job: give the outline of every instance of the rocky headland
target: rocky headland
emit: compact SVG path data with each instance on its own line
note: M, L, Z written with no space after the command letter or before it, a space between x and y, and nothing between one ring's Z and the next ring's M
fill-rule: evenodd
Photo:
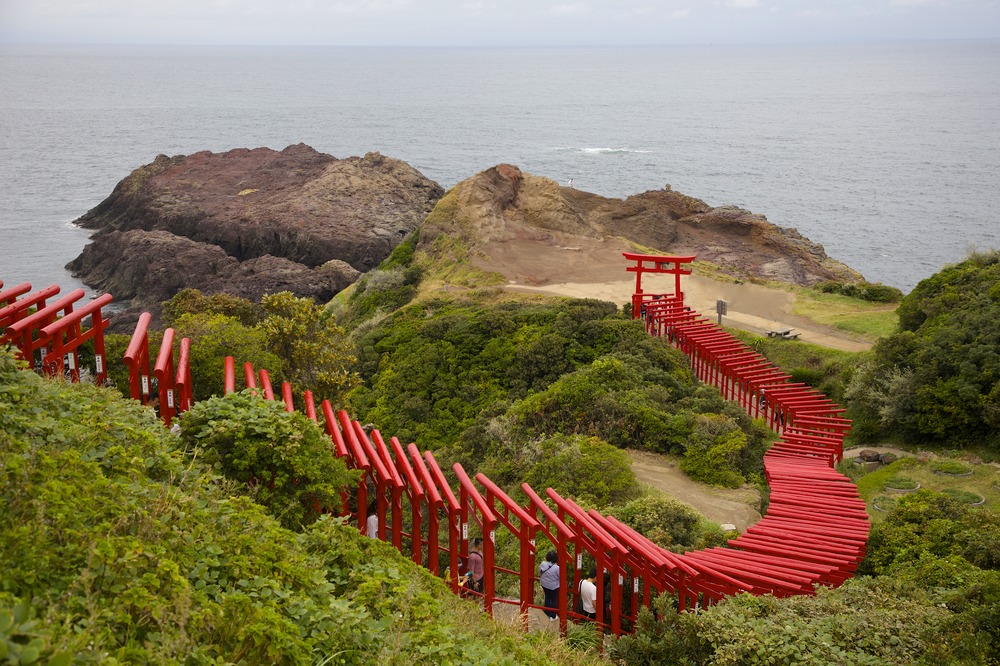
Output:
M500 164L457 184L438 204L421 227L420 247L432 254L436 237L447 235L460 238L477 268L503 275L511 285L539 286L557 282L602 282L625 277L622 250L695 256L736 279L755 279L807 286L826 280L853 282L863 279L857 272L827 256L822 246L805 238L794 229L778 227L758 214L730 206L712 207L701 200L665 188L617 200L563 186L550 179L526 174L513 165Z
M455 241L474 268L499 275L512 287L538 287L562 282L597 283L626 278L621 251L692 255L734 278L810 285L824 280L857 281L863 278L793 229L774 226L764 216L730 206L714 207L668 188L617 200L574 189L504 163L464 180L447 192L404 162L375 153L340 160L301 144L278 151L264 148L157 158L120 181L110 196L76 222L95 231L92 241L68 267L88 285L109 292L135 312L145 309L157 314L161 303L188 286L210 293L225 292L257 301L262 294L286 290L324 302L378 264L412 231L420 226L419 249L434 257L442 235Z
M325 301L383 260L397 244L419 225L444 193L442 188L402 161L376 154L338 159L300 143L278 151L265 148L231 150L224 153L200 152L192 155L169 157L161 155L120 181L110 196L75 222L96 231L89 246L66 267L92 287L112 293L118 303L126 302L132 310L148 309L157 314L160 303L188 286L207 292L225 292L256 300L263 294L284 290Z

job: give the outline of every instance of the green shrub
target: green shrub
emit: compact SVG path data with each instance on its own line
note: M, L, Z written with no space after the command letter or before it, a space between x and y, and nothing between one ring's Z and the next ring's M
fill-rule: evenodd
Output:
M542 441L538 446L538 451L531 464L525 466L523 480L536 489L541 490L550 487L565 495L577 498L588 504L600 506L621 502L637 495L637 484L627 453L594 437L559 435Z
M356 482L358 472L348 472L344 462L331 454L329 439L318 425L299 412L286 412L283 403L264 400L254 391L248 390L199 402L181 418L181 437L189 446L188 455L211 465L226 477L241 484L245 493L264 506L287 528L296 529L315 521L322 512L339 506L339 493Z
M177 441L148 410L107 390L43 379L19 368L9 352L0 349L0 563L0 639L6 663L43 663L286 664L593 663L545 635L527 637L493 622L474 605L456 598L440 581L381 542L360 536L357 530L324 516L298 534L285 529L247 497L233 497L237 485L213 472L200 458L183 458ZM245 417L272 423L272 415L244 413Z
M652 541L665 548L673 546L689 547L694 545L698 535L699 515L692 507L672 499L652 496L645 496L631 501L619 507L608 508L608 512Z
M919 485L919 483L910 477L901 475L896 475L887 479L884 484L886 488L901 490L907 490L916 489Z
M190 360L194 397L199 400L223 393L225 356L233 356L239 364L249 363L257 370L267 370L275 387L282 381L291 381L296 393L310 389L317 402L327 398L338 405L346 393L358 383L358 376L349 369L354 360L353 348L344 330L329 311L307 298L297 298L288 291L264 296L253 312L262 316L249 325L237 317L215 312L197 297L183 299L174 304L173 315L178 338L188 337L192 340ZM196 312L185 312L184 307L196 307ZM243 375L237 368L238 382ZM206 312L198 311L203 306Z
M899 302L903 297L902 291L897 288L882 284L865 282L857 283L846 283L834 281L827 281L816 284L813 288L823 293L838 294L871 302L882 303L892 303Z
M798 367L791 370L791 382L800 383L804 383L817 388L824 381L824 374L821 370L813 368Z
M863 427L859 434L871 438L893 436L913 444L962 447L975 442L993 450L1000 449L1000 386L995 379L1000 371L1000 329L995 325L1000 316L1000 263L996 259L1000 251L985 255L975 255L924 280L899 303L899 332L876 342L869 361L855 372L848 391L850 413Z
M940 460L932 463L931 467L933 471L942 474L963 475L972 473L973 469L969 465L953 460Z
M183 315L188 314L204 316L214 314L223 315L235 319L245 326L253 326L261 320L261 312L259 306L248 300L225 293L219 293L207 295L196 289L188 288L182 290L169 300L163 303L163 315L164 323L168 326L174 326Z
M730 418L720 415L702 415L697 420L695 431L684 453L680 468L693 479L714 485L735 488L746 482L746 467L740 462L748 457L756 457L757 450L763 455L762 446L753 446L746 433Z

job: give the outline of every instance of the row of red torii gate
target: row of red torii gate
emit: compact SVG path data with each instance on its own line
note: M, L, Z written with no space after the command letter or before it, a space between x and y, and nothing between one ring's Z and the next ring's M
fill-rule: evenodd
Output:
M597 569L597 626L617 635L631 631L641 605L650 606L656 595L672 595L680 611L711 605L739 592L785 596L814 593L817 586L837 586L851 576L864 555L870 521L855 486L832 466L842 458L844 438L851 428L843 409L814 389L796 381L715 323L685 306L680 281L694 257L624 254L637 278L631 316L644 321L647 331L680 349L690 358L693 374L765 422L781 436L764 457L770 493L766 517L724 546L679 554L660 547L614 517L585 509L548 487L542 494L523 483L521 504L482 474L470 474L459 463L443 470L433 454L364 426L326 401L317 406L309 390L300 399L302 412L325 427L333 453L362 474L358 486L343 494L341 507L326 507L364 530L371 499L379 519L377 536L435 574L464 571L472 538L481 535L484 576L481 593L466 589L460 576L446 576L453 592L480 597L487 614L510 606L527 626L536 603L538 551L555 549L560 566L558 625L564 633L569 620L584 619L573 610L585 568ZM103 382L108 377L103 335L109 321L100 313L112 300L107 293L79 307L84 292L79 289L48 304L60 291L55 285L33 293L27 283L4 290L0 281L0 344L11 344L43 374L81 381L79 347L92 341L94 381ZM142 314L122 360L129 369L131 397L146 404L158 391L160 415L166 425L191 406L190 339L175 341L174 330L166 329L154 364L149 353L149 313ZM276 398L267 370L243 365L243 384L269 400ZM674 276L672 293L646 293L641 286L644 273ZM225 392L237 390L236 361L230 356L225 365ZM279 396L288 411L295 411L293 388L285 382Z

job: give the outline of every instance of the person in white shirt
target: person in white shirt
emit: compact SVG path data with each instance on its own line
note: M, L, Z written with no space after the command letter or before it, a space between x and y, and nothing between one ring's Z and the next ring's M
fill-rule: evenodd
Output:
M379 522L379 518L377 514L377 504L376 500L372 500L368 505L366 512L367 513L365 535L371 538L378 539Z
M595 584L597 575L596 568L591 568L586 578L580 582L580 591L583 614L590 619L596 619L596 609L597 589Z

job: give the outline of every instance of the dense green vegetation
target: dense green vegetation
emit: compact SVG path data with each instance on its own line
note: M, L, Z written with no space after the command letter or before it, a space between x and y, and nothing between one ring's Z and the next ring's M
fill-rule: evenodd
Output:
M858 436L868 439L898 437L909 443L959 447L986 447L1000 452L1000 326L1000 250L973 256L922 281L899 305L899 331L875 344L870 360L855 371L848 396Z
M175 328L178 337L189 337L192 341L190 362L195 400L223 394L223 365L225 356L232 355L240 364L250 362L257 369L266 369L276 387L281 381L291 381L298 392L310 389L318 400L327 399L338 405L345 394L357 384L358 378L350 369L354 360L350 343L345 330L328 309L306 298L297 298L288 292L265 295L259 304L223 294L205 295L192 288L180 292L163 306L166 324ZM123 379L116 378L121 387Z
M903 293L897 288L877 283L862 282L858 283L848 283L836 281L825 281L816 285L812 288L821 293L837 294L875 303L897 303L902 299Z
M625 487L628 475L613 475L610 470L627 467L627 461L616 462L610 451L594 455L601 445L686 454L685 468L693 477L724 485L739 485L759 474L768 434L737 407L724 401L715 389L695 384L683 355L646 335L641 325L620 315L613 304L590 300L554 299L541 303L497 299L487 292L458 298L417 301L362 329L356 337L357 365L363 384L350 395L352 412L381 429L487 473L499 483L534 482L608 502L620 501L638 493ZM586 477L554 474L574 459L581 471L590 457L606 459L605 478L597 464Z
M10 351L0 350L0 595L0 658L7 663L320 664L587 663L547 635L526 636L494 623L474 606L455 597L441 582L381 542L360 537L357 530L324 516L299 532L286 529L255 499L266 499L238 480L244 469L233 461L240 446L257 458L251 468L260 480L266 470L277 470L275 489L286 464L300 473L299 462L280 461L263 451L267 439L275 454L298 446L285 440L293 427L302 433L301 446L322 436L314 423L250 405L247 394L206 402L179 438L166 431L149 410L106 389L46 380L18 368ZM300 497L269 502L285 519ZM341 462L334 461L329 483L347 478ZM237 428L233 416L253 422Z
M328 453L328 441L314 423L245 392L221 398L222 358L229 354L340 404L362 421L489 476L516 496L522 480L602 508L671 550L722 544L724 536L684 505L650 494L637 483L625 448L680 454L682 469L697 480L729 487L758 481L770 434L712 389L693 381L686 357L648 336L610 304L591 300L512 298L481 286L491 280L472 267L462 242L442 235L433 242L436 260L418 253L416 234L328 309L281 293L256 304L229 296L182 292L163 310L168 323L194 340L192 364L198 403L175 436L163 430L147 410L102 389L40 380L0 355L0 661L54 663L588 663L545 633L526 637L489 619L383 543L364 538L321 510L338 505L340 490L354 477ZM644 611L635 635L613 643L610 656L622 663L679 664L1000 664L1000 514L992 509L999 484L978 466L966 489L939 475L965 470L959 462L931 464L904 458L869 475L851 469L876 518L861 575L838 589L792 599L738 597L701 611L678 615L667 596L658 601L658 616ZM921 445L1000 447L1000 252L975 256L921 283L898 307L899 329L866 356L826 350L800 342L742 336L795 378L849 404L861 438L897 437ZM885 307L855 301L892 302L898 295L880 285L824 285L812 305L869 334L897 318ZM439 279L468 287L450 298L433 298L420 289ZM497 562L516 566L515 540L498 534ZM572 631L568 644L594 647L595 632ZM119 358L128 338L110 337L108 358ZM889 492L919 483L923 489L905 496Z
M807 664L837 666L844 664L1000 664L1000 513L969 507L942 494L923 490L900 498L887 519L874 527L860 576L835 589L819 589L817 595L789 598L738 596L700 612L677 614L668 597L660 598L659 618L644 610L635 635L616 641L610 656L627 664Z

